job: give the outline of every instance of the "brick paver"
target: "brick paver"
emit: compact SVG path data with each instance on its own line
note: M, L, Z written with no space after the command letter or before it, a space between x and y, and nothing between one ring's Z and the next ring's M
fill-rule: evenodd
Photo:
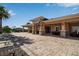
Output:
M67 56L68 55L68 56L74 55L74 56L79 56L79 40L71 40L71 39L67 39L67 38L59 38L59 37L53 37L53 36L51 37L51 36L41 36L41 35L35 35L30 33L26 33L26 32L25 33L12 33L13 35L16 35L16 36L22 36L22 37L25 37L33 40L33 43L32 44L25 44L23 45L22 49L24 49L25 52L27 52L28 54L30 54L30 55L36 55L36 56ZM28 49L30 52L28 52ZM31 52L31 53L30 53Z

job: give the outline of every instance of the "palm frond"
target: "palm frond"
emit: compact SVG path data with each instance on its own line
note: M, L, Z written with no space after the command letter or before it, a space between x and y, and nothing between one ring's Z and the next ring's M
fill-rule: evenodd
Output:
M8 11L4 6L0 6L0 17L2 17L3 19L7 19L11 16L10 15Z

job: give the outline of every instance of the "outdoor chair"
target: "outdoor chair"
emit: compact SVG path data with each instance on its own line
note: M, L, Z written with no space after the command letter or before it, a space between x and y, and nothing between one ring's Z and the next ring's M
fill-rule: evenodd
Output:
M55 35L60 35L60 31L53 31L52 34Z
M79 37L79 33L78 31L77 37Z
M77 32L72 32L71 31L70 36L75 37L79 36L78 35Z

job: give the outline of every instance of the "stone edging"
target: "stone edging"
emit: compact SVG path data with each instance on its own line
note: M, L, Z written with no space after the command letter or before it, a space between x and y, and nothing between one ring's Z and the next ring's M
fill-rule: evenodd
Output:
M21 46L21 50L22 49L30 56L36 56L36 54L35 54L27 48L24 47L26 46Z

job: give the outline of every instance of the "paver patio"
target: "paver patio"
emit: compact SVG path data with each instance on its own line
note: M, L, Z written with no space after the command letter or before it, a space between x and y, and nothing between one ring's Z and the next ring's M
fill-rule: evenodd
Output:
M74 55L75 56L79 56L79 40L75 40L71 39L73 40L65 38L53 37L54 36L50 37L52 36L46 36L36 35L29 33L25 33L27 32L23 33L11 33L16 36L20 36L32 39L33 41L33 43L31 44L24 44L21 48L26 52L31 55L40 56L67 56L68 55L69 56Z

